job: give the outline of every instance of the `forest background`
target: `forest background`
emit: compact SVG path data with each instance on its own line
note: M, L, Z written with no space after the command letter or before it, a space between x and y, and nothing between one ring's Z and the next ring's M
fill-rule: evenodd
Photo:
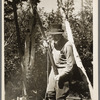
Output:
M35 45L32 46L34 53L34 57L33 66L29 69L27 69L25 75L26 75L27 83L27 92L29 97L31 98L35 98L38 100L40 100L44 98L47 84L47 55L46 48L43 47L43 42L44 38L41 34L39 27L39 23L36 23L36 28L35 26L34 32L32 32L31 33L32 28L33 13L32 15L31 10L32 10L30 5L36 5L41 2L38 1L40 0L34 0L30 3L26 0L5 0L4 3L4 41L5 71L5 100L9 100L17 98L17 97L22 95L22 86L23 74L21 64L21 57L26 57L27 59L27 55L25 56L25 52L27 51L25 48L25 41L27 41L29 37L30 33L33 34L32 37L33 41ZM83 64L89 78L93 86L93 67L92 63L93 59L93 15L92 0L85 0L85 2L83 6L83 10L80 11L77 15L73 13L75 9L73 0L66 0L63 5L66 14L70 23L72 31L74 38L75 44ZM55 22L63 23L62 22L62 17L60 13L58 8L57 11L52 10L52 11L48 13L42 8L38 8L38 11L44 28L45 32L49 30L50 23ZM84 84L83 80L80 76L80 74L76 67L75 72L75 74L73 78L74 82L74 84L72 84L71 92L70 94L78 96L85 98L89 98L89 94L88 89ZM26 6L28 7L24 8L24 6L25 2L27 4ZM26 64L27 62L25 58Z

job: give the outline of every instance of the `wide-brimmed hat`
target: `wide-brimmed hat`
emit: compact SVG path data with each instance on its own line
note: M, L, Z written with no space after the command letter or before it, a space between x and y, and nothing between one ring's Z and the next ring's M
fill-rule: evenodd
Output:
M62 29L62 24L58 24L54 23L50 25L49 35L50 34L61 34L65 31Z

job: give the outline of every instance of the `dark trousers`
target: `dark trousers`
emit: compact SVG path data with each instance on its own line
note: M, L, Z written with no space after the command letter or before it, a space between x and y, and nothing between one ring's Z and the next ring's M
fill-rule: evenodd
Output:
M69 87L69 82L65 82L65 83L62 89L59 88L58 83L57 81L56 84L55 91L48 91L47 95L48 93L47 97L48 95L48 100L65 100L67 95L68 95Z

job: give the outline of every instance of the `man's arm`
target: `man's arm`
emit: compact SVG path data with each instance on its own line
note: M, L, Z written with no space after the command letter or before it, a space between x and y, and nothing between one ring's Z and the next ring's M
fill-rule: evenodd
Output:
M67 63L63 71L56 76L55 79L58 80L59 80L60 77L69 73L73 67L73 66L75 62L73 53L72 46L70 45L68 45L66 46L64 52L65 50L65 54L67 61Z

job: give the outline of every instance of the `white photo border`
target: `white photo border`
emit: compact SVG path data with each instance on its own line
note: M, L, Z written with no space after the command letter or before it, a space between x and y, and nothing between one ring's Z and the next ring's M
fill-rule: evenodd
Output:
M94 100L99 100L99 94L98 89L99 91L98 83L98 79L99 81L98 76L98 69L100 70L99 66L98 65L98 56L99 54L100 55L99 53L98 55L98 51L99 49L100 51L100 45L99 48L98 50L98 3L99 0L93 0L93 81L94 87L93 85L94 92L93 90ZM1 84L1 100L5 100L5 88L4 75L5 77L4 70L4 62L5 64L4 59L4 0L0 0L0 5L2 5L0 11L0 12L2 16L2 18L0 15L1 19L0 17L1 22L0 20L1 24L0 22L1 27L0 28L1 28L0 33L1 31L0 37L1 35L0 39L1 45L1 82L0 80ZM99 25L100 27L100 22ZM99 30L100 32L100 29ZM100 40L99 41L100 43ZM100 59L100 56L99 57Z

